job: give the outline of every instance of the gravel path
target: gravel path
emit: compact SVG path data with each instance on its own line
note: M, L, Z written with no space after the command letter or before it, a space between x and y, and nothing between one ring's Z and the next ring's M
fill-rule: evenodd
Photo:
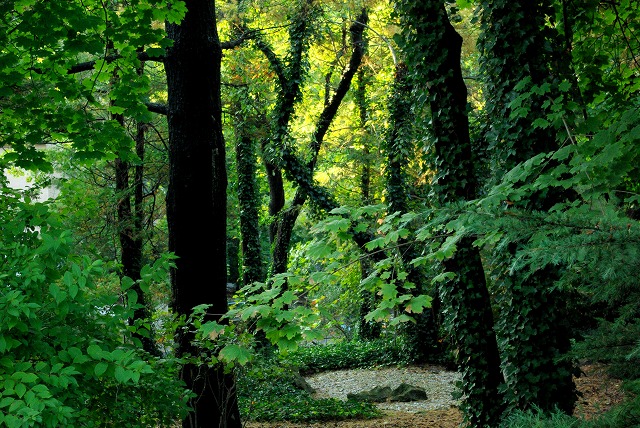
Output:
M379 403L378 408L385 410L392 410L410 412L414 413L429 410L446 409L457 406L458 402L451 397L456 388L455 384L460 378L459 373L446 370L438 366L411 367L367 369L356 369L325 372L306 377L308 384L315 389L317 397L331 397L346 400L347 394L360 392L371 389L377 386L388 386L393 389L404 383L419 387L424 388L427 394L427 400L409 402Z

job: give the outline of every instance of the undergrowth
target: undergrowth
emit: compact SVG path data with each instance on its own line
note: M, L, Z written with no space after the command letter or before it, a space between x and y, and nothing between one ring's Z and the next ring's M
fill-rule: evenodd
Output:
M322 345L312 345L299 348L295 351L288 354L284 359L288 363L297 366L302 373L309 374L329 370L335 370L351 368L364 368L388 366L402 366L416 362L410 348L403 339L379 339L370 341L348 341Z
M380 413L375 404L350 400L344 401L338 399L328 398L319 399L313 398L311 393L303 387L303 379L300 375L297 367L281 362L275 357L261 361L252 367L245 370L237 376L238 399L241 415L244 420L265 421L281 421L304 422L352 419L367 419L377 417Z
M372 341L358 341L340 342L331 344L303 346L285 355L275 354L260 359L252 366L238 373L237 380L239 406L243 419L258 421L287 421L302 422L353 419L367 419L380 416L380 412L373 403L361 402L350 400L344 401L336 399L315 399L306 388L301 374L309 374L329 370L407 365L415 362L402 339L381 339Z
M628 381L623 384L623 388L628 395L628 399L621 404L614 407L593 420L583 420L558 412L548 414L536 409L525 411L515 411L506 417L501 424L501 428L640 428L640 380Z

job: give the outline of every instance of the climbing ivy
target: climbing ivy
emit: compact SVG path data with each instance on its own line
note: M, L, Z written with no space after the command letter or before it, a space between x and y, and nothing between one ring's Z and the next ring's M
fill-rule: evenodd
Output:
M481 53L481 70L486 80L486 112L485 139L489 144L491 174L497 181L519 163L557 147L557 135L563 120L575 121L565 97L571 85L566 79L569 72L568 62L560 50L561 41L549 18L555 16L552 1L534 2L481 1L480 23L482 31L479 41ZM563 294L553 286L561 274L561 267L548 265L532 273L526 274L513 269L512 264L521 242L517 239L508 245L495 249L491 258L491 274L501 311L498 326L503 370L505 377L505 404L511 408L528 408L535 405L544 410L553 410L557 407L570 414L577 397L572 376L575 372L573 361L560 359L570 348L570 332L565 322L567 317ZM506 201L508 210L513 205L526 210L545 210L574 196L570 191L554 191L548 188L531 193L516 201Z
M398 7L403 28L404 39L400 39L406 55L409 69L420 92L418 96L429 107L431 154L430 165L434 175L431 181L432 204L439 209L474 198L479 188L474 156L472 152L467 111L467 91L461 72L461 54L462 38L450 23L444 1L403 2L399 0ZM451 254L440 259L441 275L438 288L446 330L451 337L452 347L462 374L461 391L463 397L462 408L466 422L475 427L496 427L503 409L498 388L502 382L496 338L493 328L493 315L480 254L468 236L458 240L445 242Z

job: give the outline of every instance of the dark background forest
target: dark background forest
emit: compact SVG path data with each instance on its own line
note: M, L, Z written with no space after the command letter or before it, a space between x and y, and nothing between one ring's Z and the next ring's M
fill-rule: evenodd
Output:
M638 170L640 151L640 4L635 0L324 1L102 0L0 0L0 217L0 427L158 427L240 427L248 420L325 420L376 416L368 403L302 400L293 386L301 371L368 365L441 364L460 372L460 406L465 426L640 427L640 351ZM584 360L605 363L611 375L623 380L629 399L597 420L587 422L571 416L579 398L574 381Z

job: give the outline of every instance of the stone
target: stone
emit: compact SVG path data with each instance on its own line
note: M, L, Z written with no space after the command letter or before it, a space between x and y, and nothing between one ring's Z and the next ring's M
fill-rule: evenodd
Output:
M377 386L370 390L357 393L346 394L348 399L358 401L381 402L406 402L423 400L427 399L426 391L422 388L403 383L395 389L392 389L388 386Z
M296 387L309 393L309 394L313 394L316 392L314 388L309 385L309 384L303 376L298 373L294 375L294 377L293 382Z
M422 388L403 383L394 390L392 395L389 401L402 402L418 401L427 399L426 391Z

